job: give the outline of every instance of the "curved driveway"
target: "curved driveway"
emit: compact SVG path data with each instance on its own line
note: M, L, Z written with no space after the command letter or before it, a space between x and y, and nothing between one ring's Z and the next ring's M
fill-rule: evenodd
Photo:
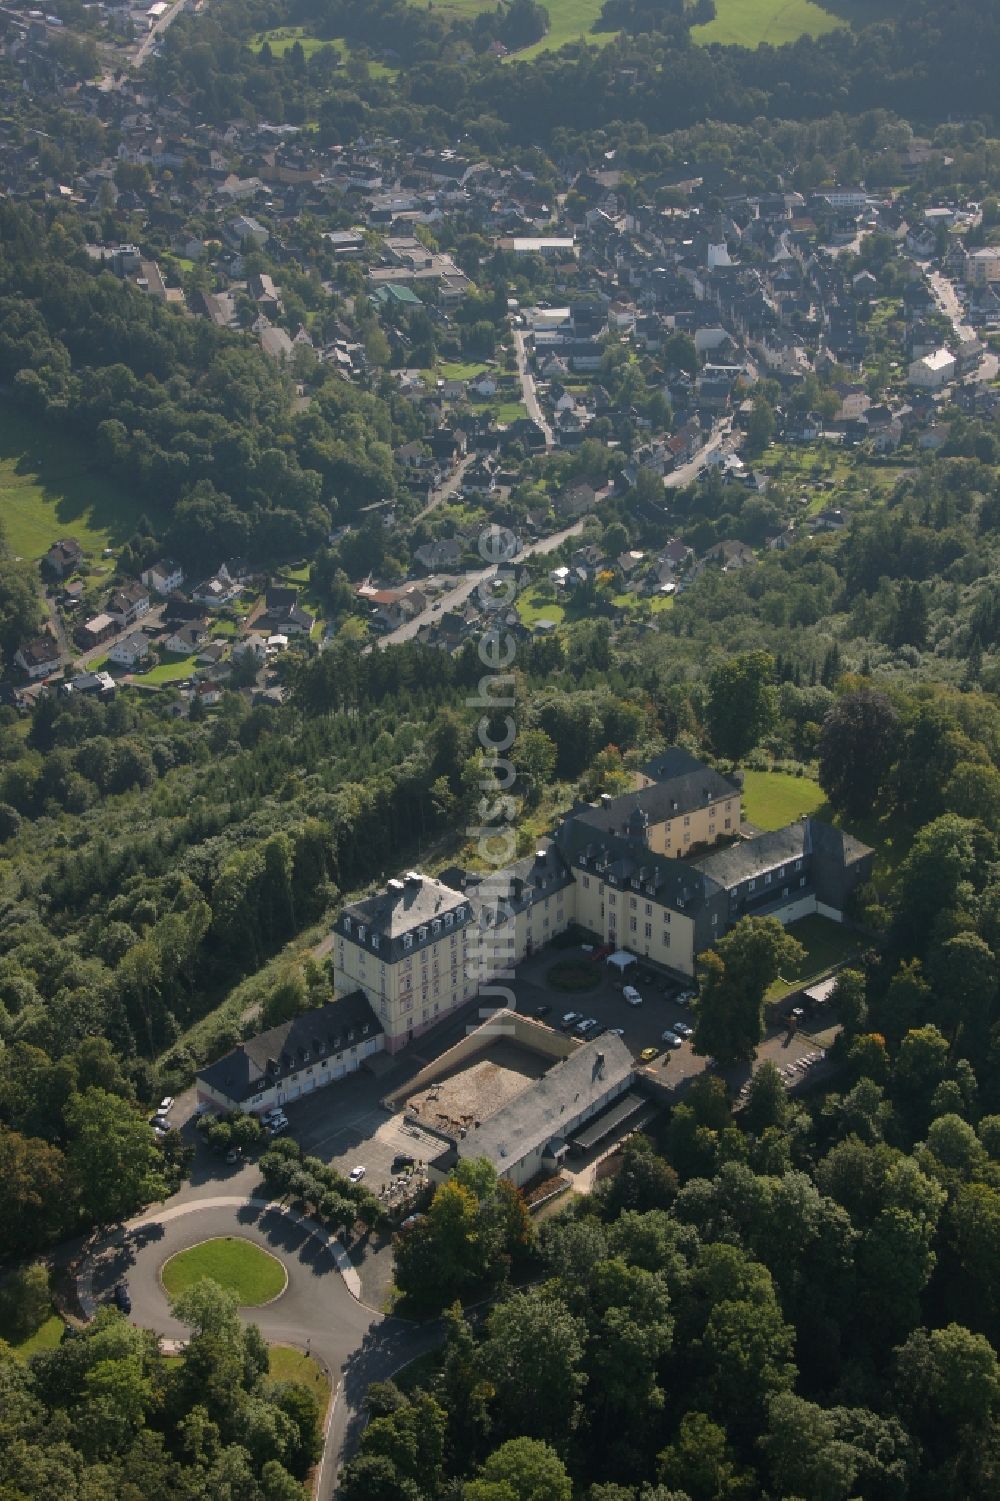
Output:
M353 1449L364 1423L362 1408L368 1384L388 1378L398 1368L440 1340L440 1325L421 1327L377 1314L352 1296L331 1257L325 1232L261 1200L247 1199L228 1202L189 1202L157 1210L130 1224L130 1244L125 1248L119 1235L95 1252L87 1272L88 1288L99 1302L109 1300L116 1281L126 1277L132 1301L131 1320L168 1339L185 1340L189 1330L172 1317L158 1274L168 1256L206 1239L228 1235L244 1237L280 1257L288 1272L288 1287L271 1304L240 1311L245 1319L258 1325L267 1341L307 1349L327 1367L335 1393L323 1451L316 1494L323 1501L334 1494L340 1460Z

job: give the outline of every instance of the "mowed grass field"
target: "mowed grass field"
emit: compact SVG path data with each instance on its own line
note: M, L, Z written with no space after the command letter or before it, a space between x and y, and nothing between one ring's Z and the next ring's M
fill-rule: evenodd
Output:
M817 812L825 802L825 795L817 783L805 777L797 777L787 773L745 771L743 802L746 819L765 831L777 830L789 824L802 815Z
M715 0L716 16L710 23L693 29L692 38L700 44L716 43L753 48L764 42L775 46L795 41L802 35L820 36L845 24L842 20L811 0Z
M99 555L106 546L120 546L131 534L143 507L123 490L91 472L92 458L84 448L54 428L44 428L0 406L0 527L12 556L34 562L41 558L55 541L69 534L76 538L87 552Z
M236 1294L242 1306L256 1306L272 1300L283 1291L287 1280L285 1268L279 1260L250 1241L235 1237L210 1239L177 1253L166 1261L160 1274L168 1296L175 1297L202 1279L209 1278Z

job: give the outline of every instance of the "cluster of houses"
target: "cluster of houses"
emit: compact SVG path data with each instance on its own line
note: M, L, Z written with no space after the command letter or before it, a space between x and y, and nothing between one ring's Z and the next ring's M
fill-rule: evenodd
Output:
M23 684L4 684L4 701L31 703L40 688L58 679L61 689L111 698L123 674L141 674L161 659L194 658L194 666L185 687L190 697L210 707L217 702L239 663L248 659L261 670L239 681L265 698L281 700L281 687L267 681L265 666L296 637L308 637L316 621L301 605L298 588L265 579L243 559L226 559L215 572L190 585L180 564L166 557L144 568L138 580L124 581L111 588L98 613L71 626L84 593L87 555L78 540L68 536L53 543L41 562L41 573L48 592L54 626L17 647L13 660ZM234 634L213 630L223 609L241 604ZM75 660L86 669L73 675L68 670Z

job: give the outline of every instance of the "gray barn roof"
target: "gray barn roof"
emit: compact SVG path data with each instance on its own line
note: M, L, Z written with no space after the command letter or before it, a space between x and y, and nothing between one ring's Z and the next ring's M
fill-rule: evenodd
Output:
M609 1032L591 1043L585 1043L471 1132L457 1145L460 1158L488 1157L501 1175L554 1137L566 1137L610 1090L634 1079L634 1065L631 1053L622 1040Z

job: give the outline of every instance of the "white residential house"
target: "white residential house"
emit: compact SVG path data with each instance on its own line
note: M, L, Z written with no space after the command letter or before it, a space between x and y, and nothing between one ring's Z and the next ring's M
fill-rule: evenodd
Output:
M148 639L143 632L139 631L114 644L108 651L108 660L131 669L148 658L150 651L150 647Z
M57 644L52 637L44 635L38 637L18 648L14 655L15 664L33 681L39 680L58 670L61 664L61 658Z
M182 566L172 559L162 559L142 572L141 581L155 594L166 595L182 586L184 579Z
M956 370L956 360L946 348L942 347L933 352L913 361L908 368L908 380L911 385L928 390L939 390L954 378Z
M207 638L208 634L206 626L199 622L189 622L176 630L165 642L165 649L168 653L181 656L188 656L194 654Z
M138 583L130 583L112 593L105 609L119 628L125 628L149 612L151 605L148 587Z

